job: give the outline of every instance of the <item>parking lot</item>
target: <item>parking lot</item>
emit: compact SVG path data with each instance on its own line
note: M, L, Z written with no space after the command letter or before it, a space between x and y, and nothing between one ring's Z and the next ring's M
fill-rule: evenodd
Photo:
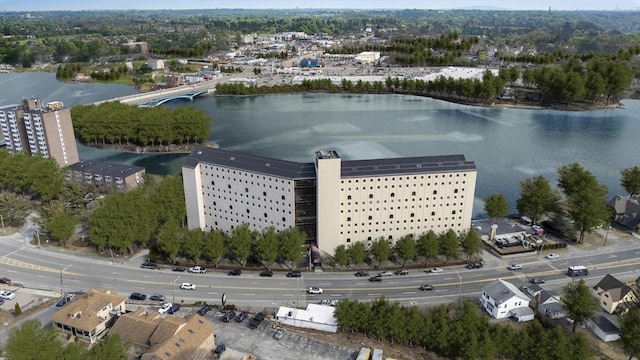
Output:
M32 289L28 289L16 286L2 286L2 290L8 290L12 292L16 295L16 298L11 300L5 300L4 304L0 305L0 310L13 314L15 308L15 304L18 303L22 311L22 312L51 300L59 297L58 293L47 291L43 291Z

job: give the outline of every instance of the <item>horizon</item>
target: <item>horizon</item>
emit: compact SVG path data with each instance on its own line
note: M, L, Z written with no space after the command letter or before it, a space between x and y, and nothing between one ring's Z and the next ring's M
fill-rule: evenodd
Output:
M326 0L317 0L313 2L313 6L300 6L300 1L288 0L274 0L269 2L254 0L242 0L229 7L229 1L213 0L185 0L178 2L170 0L140 0L135 2L136 6L132 7L132 2L128 0L114 0L106 2L91 3L78 0L62 0L54 2L50 0L34 0L26 2L22 0L0 0L0 12L72 11L136 10L203 10L226 9L261 10L271 9L276 10L392 10L412 9L427 10L489 10L518 11L535 10L546 11L550 9L560 11L640 11L640 0L621 0L609 3L605 6L602 1L586 0L559 0L516 2L509 0L448 0L433 0L428 2L417 0L397 0L390 4L387 0L369 0L365 1L357 0L346 1Z

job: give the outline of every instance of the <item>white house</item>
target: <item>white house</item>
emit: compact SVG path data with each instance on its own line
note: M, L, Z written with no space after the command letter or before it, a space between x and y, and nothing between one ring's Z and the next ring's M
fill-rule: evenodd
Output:
M512 284L499 279L483 287L480 301L487 312L496 319L500 319L512 317L520 322L533 320L534 316L534 312L529 306L529 298L525 294Z
M291 326L314 329L322 331L333 332L333 333L337 332L338 325L337 320L334 315L335 308L333 306L329 306L314 304L308 304L306 309L301 309L286 307L280 307L276 315L276 319L281 323Z
M523 287L522 290L528 295L533 298L532 307L537 310L540 314L548 317L552 319L562 318L566 317L566 312L564 309L564 305L560 300L560 296L543 289L539 286L534 284Z
M160 59L148 59L147 61L147 65L153 70L163 70L165 67L164 60Z
M617 326L605 317L596 315L595 317L587 319L585 322L585 326L589 329L604 342L616 341L620 339L620 332Z

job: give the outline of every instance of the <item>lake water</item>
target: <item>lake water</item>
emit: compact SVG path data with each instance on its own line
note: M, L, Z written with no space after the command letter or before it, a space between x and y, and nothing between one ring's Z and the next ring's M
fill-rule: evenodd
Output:
M463 154L479 167L474 214L481 214L482 203L479 199L495 193L503 193L514 207L519 194L519 182L529 177L544 174L555 186L556 168L576 162L596 175L599 181L607 186L611 195L624 193L620 184L620 170L640 164L640 100L623 100L624 109L576 112L471 107L421 97L392 95L289 94L252 97L206 97L196 99L192 104L212 117L211 139L225 149L301 162L311 162L317 149L335 149L345 159L363 159L430 155ZM136 89L122 85L94 84L67 84L56 81L53 74L25 73L21 74L0 74L0 105L19 103L22 96L39 96L45 101L62 100L67 106L98 101L134 93ZM94 149L79 146L80 158L84 160L101 160L145 166L148 172L164 174L179 172L184 156L172 154L164 155L129 154ZM169 107L185 106L185 102L172 102Z

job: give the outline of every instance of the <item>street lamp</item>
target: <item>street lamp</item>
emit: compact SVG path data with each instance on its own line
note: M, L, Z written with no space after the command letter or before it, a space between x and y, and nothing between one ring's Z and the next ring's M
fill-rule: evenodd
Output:
M178 280L180 277L180 275L178 275L174 281L172 283L172 303L176 304L175 303L175 285Z
M63 286L63 272L73 265L70 264L60 270L60 292L64 297Z

